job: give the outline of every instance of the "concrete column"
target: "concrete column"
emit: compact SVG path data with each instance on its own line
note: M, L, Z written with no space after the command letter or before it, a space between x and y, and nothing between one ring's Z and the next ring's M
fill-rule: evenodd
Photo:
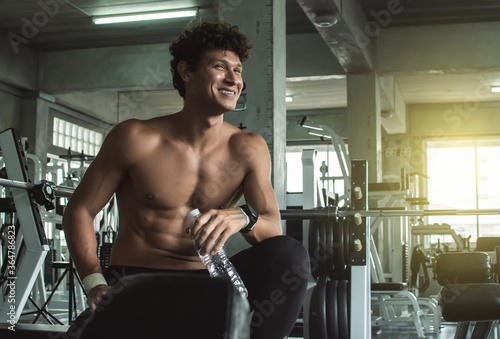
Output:
M251 58L243 65L243 77L247 87L245 91L247 109L242 112L226 113L225 120L237 126L241 126L246 131L257 133L264 137L270 149L273 167L272 172L272 181L280 208L285 209L285 177L286 111L285 101L286 89L286 40L285 1L279 0L262 0L257 2L238 0L218 0L218 15L222 21L238 26L242 32L251 40L253 47L251 51Z
M21 99L16 96L0 90L0 113L1 117L0 122L0 132L8 128L18 128L21 124L20 109Z
M363 159L368 161L368 178L369 182L380 182L382 178L381 133L380 100L380 91L378 78L377 74L370 72L371 73L353 74L347 75L348 127L348 148L351 159Z
M25 122L20 125L19 131L21 137L25 137L28 139L29 145L28 153L34 154L39 157L42 163L42 175L45 176L46 167L46 159L48 151L48 144L52 137L52 130L49 130L49 102L43 99L36 97L31 98L26 98L21 100L21 121Z
M0 81L20 88L34 90L37 88L38 53L22 45L17 47L12 45L12 42L3 35L0 34Z

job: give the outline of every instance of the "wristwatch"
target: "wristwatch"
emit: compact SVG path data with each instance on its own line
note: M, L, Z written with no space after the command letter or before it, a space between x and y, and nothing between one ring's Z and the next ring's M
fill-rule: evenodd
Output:
M247 218L247 225L240 230L241 233L247 233L251 231L254 227L258 219L258 214L251 205L247 204L246 204L238 206L238 208L245 214Z

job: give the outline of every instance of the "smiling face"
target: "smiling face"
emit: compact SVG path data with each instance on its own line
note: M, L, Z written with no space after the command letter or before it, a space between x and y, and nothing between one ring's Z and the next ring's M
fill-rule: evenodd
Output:
M207 110L213 111L217 114L223 113L234 110L243 86L242 73L242 65L237 54L228 50L207 50L203 55L201 59L197 71L192 71L186 70L183 77L186 89L186 104L192 103Z

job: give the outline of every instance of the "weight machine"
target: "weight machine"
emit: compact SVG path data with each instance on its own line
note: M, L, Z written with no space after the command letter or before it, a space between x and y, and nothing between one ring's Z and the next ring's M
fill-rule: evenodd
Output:
M45 234L39 208L35 202L35 195L53 193L46 189L27 191L29 190L12 187L11 192L13 201L16 207L20 226L15 237L15 246L12 250L9 246L7 250L9 260L8 275L1 287L0 306L0 322L7 323L17 323L40 271L49 248ZM0 133L0 147L8 177L13 180L29 183L26 161L20 139L13 128Z
M348 157L346 147L342 139L333 132L328 126L318 125L304 117L297 123L307 129L309 133L331 140L341 171L341 176L327 176L323 164L322 177L318 178L314 150L304 150L302 155L303 171L303 183L302 210L291 210L281 211L281 219L303 219L303 242L310 255L312 278L304 306L304 338L371 338L370 310L369 259L369 250L367 218L358 215L342 216L340 208L344 211L368 208L367 179L368 172L366 160L352 160ZM319 180L326 182L342 180L345 188L341 194L335 194L319 186Z
M34 158L26 155L24 145L14 129L9 129L0 133L0 147L2 154L2 161L5 165L7 178L0 178L0 185L10 188L12 198L3 198L8 201L12 200L12 209L18 220L19 227L16 234L8 234L15 238L15 246L5 247L2 252L3 257L9 258L8 270L3 271L2 296L0 300L0 322L17 323L21 315L35 314L34 324L42 315L49 324L57 323L64 324L47 310L57 288L69 272L70 285L68 305L69 322L77 313L77 299L83 306L83 293L77 289L75 282L80 282L71 262L54 262L48 269L59 268L65 269L53 288L52 292L47 299L45 288L43 264L50 250L44 228L44 222L61 223L61 217L49 211L55 207L54 202L55 197L70 197L74 189L56 185L41 179L41 171L37 169L37 162L35 161L35 177L41 180L36 184L32 183L27 173L28 167L26 163L26 158ZM9 282L15 280L15 284Z

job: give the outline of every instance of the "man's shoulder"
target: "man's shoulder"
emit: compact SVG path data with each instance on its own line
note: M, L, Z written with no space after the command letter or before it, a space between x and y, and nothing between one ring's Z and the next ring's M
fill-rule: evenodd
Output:
M129 140L133 141L139 138L146 138L154 136L155 134L159 134L159 132L156 124L150 120L128 119L116 125L110 133L115 135L124 141Z
M257 133L244 131L238 128L233 126L234 128L228 142L229 145L232 150L241 155L244 156L247 161L265 156L268 152L268 147L266 142L262 136Z
M244 131L234 125L228 124L228 129L230 137L229 138L231 143L235 142L236 143L245 143L260 144L265 143L265 141L262 136L257 133Z
M125 150L131 156L144 154L153 149L161 142L162 138L157 127L154 127L148 120L130 119L118 124L112 129L106 138L107 140L107 144L116 150L120 149Z
M121 122L116 125L113 129L116 131L123 133L137 133L145 131L145 129L148 129L149 125L148 121L146 120L142 120L133 118Z

